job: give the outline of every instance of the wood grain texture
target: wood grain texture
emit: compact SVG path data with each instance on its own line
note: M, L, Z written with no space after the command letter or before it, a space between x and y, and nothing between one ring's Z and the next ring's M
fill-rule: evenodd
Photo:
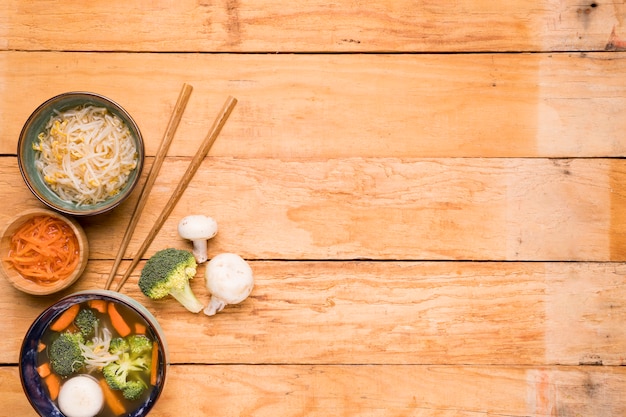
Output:
M402 52L533 51L599 51L623 48L626 29L624 25L625 6L623 2L604 2L560 0L489 2L474 0L447 2L428 0L417 2L407 0L345 1L299 1L285 2L248 0L242 1L219 0L210 2L193 0L130 3L118 0L85 4L78 8L72 1L44 2L28 2L9 0L1 11L2 49L25 50L162 51L223 52L345 52L398 51Z
M214 317L190 313L173 299L151 301L135 285L143 262L121 291L143 303L155 316L164 330L170 349L171 363L225 364L262 364L373 365L377 364L416 365L558 365L625 365L626 333L623 328L626 310L622 301L626 296L626 264L587 263L349 262L314 262L250 261L257 282L252 294L243 304L230 306ZM3 311L15 315L2 322L3 337L0 341L0 362L14 363L23 334L30 323L53 299L29 297L19 293L3 281L0 288L9 294L0 305ZM92 261L79 283L65 293L104 286L111 261ZM204 265L191 285L199 299L206 303L210 297L204 286ZM20 303L20 310L12 309L7 303Z
M25 188L14 157L20 128L35 107L55 94L73 90L91 90L116 100L132 114L143 132L150 166L181 84L190 83L195 90L120 269L129 264L190 161L227 96L239 102L222 134L146 254L168 247L191 248L176 233L177 220L196 211L215 217L220 232L209 244L209 255L230 251L248 258L257 280L251 297L211 318L190 313L174 300L151 301L135 286L143 261L122 290L152 310L166 332L172 360L165 392L151 416L207 415L242 416L614 417L626 415L626 304L626 117L626 3L563 0L355 1L179 0L84 2L7 0L0 11L0 224L19 211L41 205ZM0 279L0 415L35 416L21 390L17 364L22 337L38 313L62 296L81 289L103 288L137 195L111 213L81 220L90 240L90 260L84 276L71 289L50 297L27 297ZM202 265L191 286L201 300L208 301Z
M211 153L216 156L289 158L382 157L620 157L626 155L626 97L626 57L623 53L589 54L463 54L441 55L294 55L128 54L124 53L0 52L0 90L3 94L0 103L0 153L15 154L18 135L28 116L40 103L59 93L74 90L91 90L113 98L131 113L143 132L149 156L154 156L181 84L188 81L195 89L169 154L192 157L224 100L230 95L238 98L239 104Z
M626 402L623 395L623 387L626 382L626 368L571 367L557 368L442 366L413 366L409 365L387 366L339 366L315 365L274 366L252 365L220 366L177 365L169 367L168 382L160 400L149 415L156 417L180 416L181 410L190 415L218 415L227 417L286 416L389 416L480 417L503 416L519 417L576 416L614 417L626 414ZM35 415L22 393L16 368L0 368L0 390L4 395L3 401L11 401L13 415L28 417ZM174 390L178 386L186 386L184 396Z
M477 260L572 261L624 261L626 253L623 249L623 220L626 209L626 161L603 159L449 159L346 158L326 160L308 159L285 160L209 157L204 162L146 253L146 257L164 247L189 245L177 235L177 222L188 213L200 212L217 219L220 233L209 244L209 254L232 251L253 259L286 259ZM129 203L121 206L115 214L80 219L90 240L91 258L113 259L131 213L134 194ZM140 219L126 256L131 257L140 245L189 164L188 158L167 158L163 168L168 176L157 180L147 204L150 208ZM6 219L37 202L25 187L19 175L14 158L1 158L0 165L3 187L17 199L7 202L0 219Z

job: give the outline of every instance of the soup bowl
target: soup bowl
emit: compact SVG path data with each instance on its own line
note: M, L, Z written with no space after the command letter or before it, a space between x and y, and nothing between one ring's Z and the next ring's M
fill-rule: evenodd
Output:
M88 216L100 214L112 210L128 198L139 181L144 163L144 142L139 127L128 112L120 105L111 99L97 93L76 91L59 94L45 101L34 110L25 123L19 136L17 149L18 165L25 183L35 197L52 209L72 216ZM85 107L101 109L90 116L78 117L74 111ZM131 143L136 151L135 158L129 158L130 150L122 162L120 149L131 149ZM112 144L103 138L123 138L124 146ZM76 201L77 195L87 196L92 195L98 196L81 202ZM53 117L57 117L59 124L50 126ZM114 187L104 185L119 180ZM102 134L115 130L117 134ZM128 161L133 161L136 165L132 168ZM93 125L99 125L101 130L97 130ZM102 123L94 123L93 117ZM104 119L109 124L102 125Z
M110 290L91 290L78 292L67 296L45 309L34 321L26 333L21 348L19 360L19 372L23 389L31 405L39 415L49 417L65 417L63 406L59 401L64 392L64 385L73 378L78 379L83 372L88 374L85 366L68 376L58 376L51 364L49 354L50 346L59 335L66 332L75 333L79 331L74 325L79 322L75 319L70 325L67 318L70 311L78 311L84 309L93 309L100 327L111 327L112 338L122 337L106 317L113 309L119 313L132 332L124 337L128 340L135 333L145 335L152 343L152 350L145 354L152 358L145 381L145 389L142 396L132 401L123 398L122 390L109 388L101 371L92 370L89 375L101 389L102 408L94 416L108 416L121 415L131 417L145 417L153 407L162 393L169 364L167 344L162 329L152 314L138 302L127 296ZM40 366L47 362L53 370L49 375L43 377ZM52 385L46 378L54 377L60 383ZM114 408L113 403L124 406L122 410ZM116 401L111 401L107 396L113 395Z

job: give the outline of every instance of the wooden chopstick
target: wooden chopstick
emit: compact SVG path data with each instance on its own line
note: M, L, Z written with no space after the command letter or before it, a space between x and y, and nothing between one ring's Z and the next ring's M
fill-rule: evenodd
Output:
M150 170L136 205L131 216L131 219L125 233L109 276L105 285L105 289L109 289L113 281L140 217L167 153L183 114L187 104L193 88L190 84L185 83L183 85L172 113L152 166Z
M201 146L193 158L179 183L159 216L147 236L122 278L119 282L116 291L120 291L122 287L127 280L158 233L160 229L172 211L207 154L220 133L228 118L232 112L237 102L234 97L228 97Z

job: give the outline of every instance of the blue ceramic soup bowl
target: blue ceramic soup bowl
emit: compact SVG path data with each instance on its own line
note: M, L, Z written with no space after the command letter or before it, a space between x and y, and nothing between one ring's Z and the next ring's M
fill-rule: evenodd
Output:
M25 123L20 134L17 147L18 165L24 181L35 197L52 209L72 216L88 216L100 214L111 210L127 199L139 181L144 164L145 152L143 138L138 126L130 115L122 106L110 99L99 94L88 92L67 92L48 99L34 110ZM137 165L130 173L125 183L116 194L108 196L105 200L94 203L79 204L63 199L51 188L35 164L39 151L36 147L39 141L39 135L46 130L46 126L53 115L69 110L77 108L82 106L92 106L106 109L110 115L115 116L121 120L129 130L137 152ZM77 181L89 181L88 177L77 176Z
M35 411L41 416L50 417L64 417L57 403L51 399L45 383L38 373L37 368L41 360L40 344L50 331L49 327L61 314L74 305L79 304L81 307L95 300L100 300L106 303L113 303L122 311L126 311L146 325L146 335L152 339L158 346L156 374L156 382L154 386L147 388L145 398L137 400L128 407L123 415L129 417L142 417L148 415L160 396L165 383L167 369L169 365L168 348L162 329L152 314L143 306L135 300L125 295L110 290L89 290L75 293L64 298L47 308L38 316L27 331L22 344L19 360L19 372L24 392ZM99 415L106 415L106 406Z

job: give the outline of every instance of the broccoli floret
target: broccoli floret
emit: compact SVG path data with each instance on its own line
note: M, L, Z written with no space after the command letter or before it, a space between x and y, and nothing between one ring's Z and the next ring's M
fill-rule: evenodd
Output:
M148 370L151 362L151 359L149 354L140 355L136 357L127 352L120 355L120 358L106 365L103 369L103 374L107 382L112 389L124 389L130 380L137 380L138 373L142 373Z
M81 333L75 333L65 332L60 334L58 338L54 340L50 346L48 354L52 368L59 376L68 376L82 368L85 362L85 360L79 344L84 343L84 339Z
M89 338L94 332L95 327L98 321L96 315L92 309L81 309L75 319L74 322L78 328L85 339Z
M189 282L196 274L197 267L197 263L192 253L188 251L173 248L169 248L157 252L147 261L141 273L138 285L142 292L151 299L160 299L168 295L171 295L190 311L196 313L202 310L204 306L200 302L192 291Z
M127 383L127 378L129 370L127 367L126 362L114 361L104 366L102 371L105 379L110 388L116 390L122 390Z
M114 354L121 354L130 350L129 342L125 339L120 337L116 337L111 340L109 347L109 353Z
M103 369L103 374L108 385L113 389L122 391L125 398L132 400L138 398L146 387L143 379L148 377L148 371L150 370L152 355L152 342L146 336L130 336L126 339L116 338L111 341L109 352L114 353L119 355L119 359L107 364Z
M135 400L139 398L143 392L147 387L143 381L137 380L133 380L128 382L122 390L124 398L131 400Z
M149 338L144 335L131 335L127 338L131 354L138 356L146 352L151 351L152 347L152 342Z

